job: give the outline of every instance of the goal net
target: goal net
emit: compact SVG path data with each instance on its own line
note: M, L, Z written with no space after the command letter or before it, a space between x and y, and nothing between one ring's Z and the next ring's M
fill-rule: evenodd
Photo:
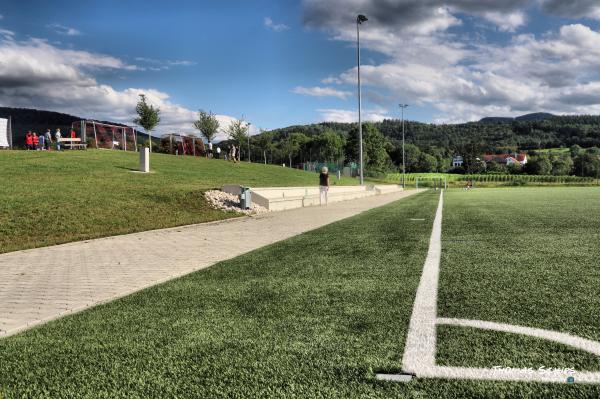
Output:
M129 151L137 151L137 133L136 129L132 127L107 124L94 121L83 120L72 124L72 132L67 132L67 138L73 131L77 138L81 138L82 142L88 144L88 148L111 149Z

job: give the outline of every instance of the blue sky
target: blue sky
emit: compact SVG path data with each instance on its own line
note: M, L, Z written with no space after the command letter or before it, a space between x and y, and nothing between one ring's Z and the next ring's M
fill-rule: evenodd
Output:
M141 91L164 110L165 130L188 129L194 110L209 109L225 119L245 116L256 127L271 128L329 120L349 121L356 120L355 46L355 15L360 11L371 19L360 27L363 40L364 118L375 120L398 116L398 102L410 103L407 118L428 122L462 122L490 115L511 115L539 111L562 113L600 113L599 52L594 50L600 38L600 7L595 1L573 0L568 7L556 0L512 0L508 1L434 0L425 3L418 0L240 1L26 1L4 0L0 8L0 106L26 106L69 112L85 117L131 121L132 105Z

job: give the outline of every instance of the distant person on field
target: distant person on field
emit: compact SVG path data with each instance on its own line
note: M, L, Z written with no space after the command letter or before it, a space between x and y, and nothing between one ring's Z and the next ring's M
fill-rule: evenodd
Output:
M34 132L32 136L33 145L33 149L35 150L39 150L39 138L36 132Z
M50 146L52 142L52 137L50 129L47 129L47 130L44 136L45 136L45 142L46 150L50 150Z
M33 137L31 131L28 131L25 136L25 146L27 150L31 150L33 146Z
M209 141L208 143L208 147L207 158L212 158L213 156L213 146L212 142Z
M236 149L235 145L231 145L230 152L230 158L235 164L236 160Z
M77 136L76 137L76 132L73 128L70 133L70 137L72 138L76 138Z
M41 134L38 136L39 146L39 150L43 150L42 151L46 149L45 140L45 135Z
M320 200L320 204L322 206L324 202L326 206L328 202L328 192L330 183L329 180L328 168L327 167L323 167L319 176L319 184Z
M61 151L61 141L60 141L62 136L61 135L60 128L57 128L55 133L55 137L56 143L57 151Z
M220 147L217 147L216 151L217 153L217 159L220 159L221 150Z

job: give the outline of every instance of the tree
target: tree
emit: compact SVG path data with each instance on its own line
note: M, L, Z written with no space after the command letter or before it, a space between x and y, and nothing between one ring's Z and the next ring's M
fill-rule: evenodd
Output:
M344 137L336 133L333 130L329 129L319 135L316 141L322 157L324 161L334 162L339 160L345 143Z
M148 134L148 136L150 151L152 151L152 145L151 132L160 122L160 109L149 104L147 102L145 94L139 94L140 99L136 106L136 112L138 116L133 122L143 127Z
M236 153L238 162L240 159L240 155L242 144L247 140L248 134L248 130L249 126L244 120L240 119L234 119L226 129L226 133L228 134L229 138L238 144L238 149Z
M365 169L375 172L383 172L391 167L391 163L389 155L386 149L388 142L386 138L381 133L372 123L365 123L363 129L363 157ZM346 145L346 159L359 163L359 147L358 126L354 126L350 131Z
M533 175L550 175L552 171L552 164L547 154L540 154L534 157L531 157L526 165L526 173Z
M419 172L435 172L437 168L437 161L436 157L433 156L423 152L422 151L418 159L417 166Z
M208 113L202 110L198 111L198 120L195 121L193 125L206 139L210 144L214 139L220 126L217 119L213 113L209 111Z
M550 158L552 166L551 173L556 176L561 176L570 175L573 169L573 160L569 153L565 153L567 154L553 155Z

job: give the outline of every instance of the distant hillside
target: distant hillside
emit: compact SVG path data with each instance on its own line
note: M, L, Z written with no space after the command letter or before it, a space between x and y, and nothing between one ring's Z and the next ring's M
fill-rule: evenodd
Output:
M490 117L482 118L478 123L489 124L502 124L511 123L515 121L523 122L534 121L541 121L553 118L555 115L548 113L541 113L533 113L520 116L515 118L509 117Z

